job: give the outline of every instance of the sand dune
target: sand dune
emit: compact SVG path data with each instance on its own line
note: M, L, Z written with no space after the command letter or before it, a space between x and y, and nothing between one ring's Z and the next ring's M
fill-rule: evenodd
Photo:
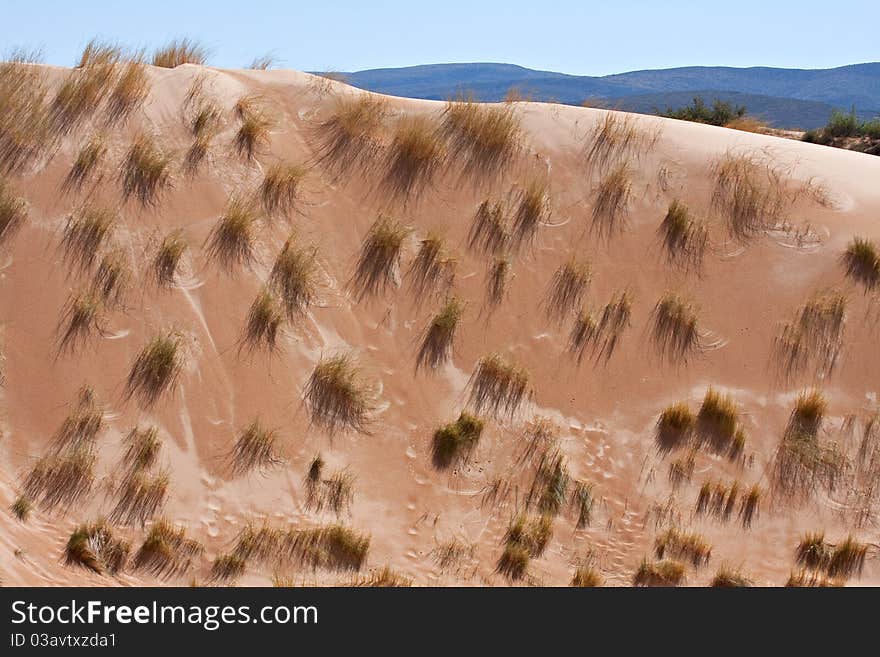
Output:
M306 529L339 522L371 538L358 574L299 559L249 558L236 583L346 583L388 567L416 585L568 585L579 565L590 564L608 585L629 585L644 558L656 560L655 540L670 528L702 535L712 556L695 567L682 552L688 585L707 585L722 565L740 570L758 585L781 585L800 570L795 551L805 532L824 532L827 543L838 546L849 534L869 546L862 573L831 578L851 584L879 584L878 539L880 432L863 429L877 409L880 372L878 293L847 275L840 257L855 235L880 242L880 159L863 154L674 120L541 103L512 104L519 146L495 162L476 159L468 169L469 147L434 137L450 153L413 174L411 161L394 172L394 126L418 119L433 129L442 123L445 103L389 98L364 150L327 158L328 123L343 104L366 93L295 71L229 71L184 64L174 69L146 68L150 95L122 121L108 127L103 104L6 182L28 205L28 217L17 233L2 243L0 294L4 386L0 390L0 568L6 585L210 583L214 557L231 552L245 526ZM74 504L35 505L26 523L9 513L37 460L48 454L83 385L91 386L104 419L94 441L94 484ZM64 547L76 525L102 517L137 551L154 520L164 516L205 546L188 568L158 576L130 563L114 576L63 564ZM289 215L256 218L250 261L225 269L208 257L213 232L231 196L253 193L276 161L306 167ZM301 314L280 320L274 351L242 342L248 315L291 231L297 245L314 254L314 300ZM430 230L441 231L456 272L449 291L464 303L449 360L415 369L423 333L444 301L444 291L415 293L410 265ZM317 363L342 350L351 350L374 397L363 431L317 423L303 396ZM840 459L788 495L774 470L798 394L815 386L828 405L810 439ZM125 481L125 436L135 427L156 427L163 446L145 477L168 473L167 495L142 526L115 513ZM103 255L116 252L130 267L130 281L118 303L101 302L97 327L76 349L59 350L59 324L70 298L88 287ZM709 386L732 398L745 447L731 456L726 434L701 415L693 432L665 450L657 446L657 421L664 408L681 401L696 416ZM122 197L120 177L129 144L143 132L171 156L169 182L148 205ZM152 337L172 331L182 363L176 384L149 404L126 388L133 362ZM359 295L353 283L363 244L380 213L405 226L397 269L370 294ZM472 393L480 360L494 352L528 372L527 393L506 412L476 409ZM834 292L844 295L843 323L799 344L798 364L782 372L778 338L808 300ZM69 215L86 206L110 208L120 216L91 266L79 269L64 257L62 242ZM500 250L473 240L472 223L482 201L504 201L511 222L529 186L541 198L535 220L502 239ZM500 566L509 524L521 512L536 524L547 511L553 534L516 577ZM432 459L434 433L467 409L483 418L484 428L472 450L445 468ZM670 261L659 229L674 198L703 226L706 244ZM273 463L242 473L231 464L237 437L255 420L277 432ZM658 304L668 291L697 311L694 340L659 348ZM249 94L271 125L250 161L234 147L242 122L234 105ZM151 263L164 236L179 228L189 247L170 287L161 289L151 277ZM555 314L547 311L555 273L568 260L589 263L590 281ZM196 171L186 171L193 115L210 105L220 110L218 122ZM94 134L103 138L107 151L79 191L63 188L78 151ZM706 483L739 484L729 512L697 511L699 490ZM349 474L354 497L337 512L314 502L337 473ZM585 340L581 363L569 348L575 317L582 307L597 325ZM599 325L604 307L626 290L630 316L615 330ZM508 257L508 284L496 304L486 294L494 257ZM742 499L753 484L763 491L750 527L742 521ZM51 96L72 69L39 66ZM590 490L593 501L589 522L579 528L579 491ZM325 464L310 501L307 471L319 452ZM562 464L550 492L540 468L559 456ZM675 463L685 479L672 483L669 468ZM534 438L536 422L551 435ZM734 177L717 182L726 164ZM753 201L761 210L742 221Z

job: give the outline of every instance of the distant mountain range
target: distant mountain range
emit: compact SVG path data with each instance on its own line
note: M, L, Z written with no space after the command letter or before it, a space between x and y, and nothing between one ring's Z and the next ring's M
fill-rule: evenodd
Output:
M829 69L788 69L764 67L741 68L721 67L692 67L636 71L599 77L570 75L554 72L534 70L510 64L487 63L437 64L398 68L375 69L346 73L350 83L358 87L391 95L429 99L446 99L461 93L470 93L482 101L500 101L512 87L535 100L549 100L569 104L580 104L586 100L593 104L647 113L685 106L696 94L708 101L717 98L746 106L749 112L776 127L809 129L824 125L834 108L848 110L853 107L866 119L880 114L880 63L864 63Z

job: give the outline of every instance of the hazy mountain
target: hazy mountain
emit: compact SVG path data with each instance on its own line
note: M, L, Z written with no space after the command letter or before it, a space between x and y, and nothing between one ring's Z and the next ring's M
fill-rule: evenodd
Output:
M601 100L605 104L643 112L684 105L698 92L708 101L715 97L747 105L749 111L780 127L815 127L824 123L834 108L855 108L864 116L873 116L880 107L880 63L859 64L830 69L807 69L699 67L636 71L600 77L571 75L529 69L511 64L474 63L470 64L441 64L396 68L366 70L347 74L350 82L356 86L392 95L431 99L444 99L459 93L471 93L482 101L502 100L512 86L538 100L555 100L562 103L579 104L586 99Z

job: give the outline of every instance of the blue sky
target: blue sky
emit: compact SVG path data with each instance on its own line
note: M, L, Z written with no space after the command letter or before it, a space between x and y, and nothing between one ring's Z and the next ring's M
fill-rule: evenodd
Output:
M16 46L40 46L48 63L70 65L89 38L99 36L150 48L174 36L187 35L203 41L212 51L211 63L223 67L243 67L259 55L271 52L287 67L305 70L349 70L443 62L494 61L577 74L598 75L637 69L690 65L769 66L817 68L880 60L877 26L880 22L880 0L848 0L839 6L812 0L774 2L745 0L729 3L666 1L487 1L435 0L431 2L366 0L359 2L256 0L156 0L139 2L80 0L0 0L0 46L5 52Z

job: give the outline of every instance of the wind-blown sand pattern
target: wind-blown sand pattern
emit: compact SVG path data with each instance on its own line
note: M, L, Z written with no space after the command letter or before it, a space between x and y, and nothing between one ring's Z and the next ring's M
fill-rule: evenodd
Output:
M5 585L234 583L447 585L596 584L823 583L880 584L880 347L880 292L842 256L855 237L880 243L880 159L868 155L692 123L561 105L515 102L494 115L468 108L451 123L444 103L377 96L296 71L232 71L187 64L171 69L144 66L148 93L121 114L110 81L89 108L47 127L34 154L23 146L4 173L0 210L14 219L0 231L0 366L0 577ZM675 200L700 227L699 254L682 266L667 255L661 226ZM62 83L85 70L21 64L45 84L48 107ZM567 261L589 266L589 281L554 295L554 276ZM88 207L109 213L98 233L64 231ZM474 247L472 222L485 201L497 210ZM437 465L434 435L443 428L456 457ZM410 267L428 236L444 239L429 261ZM486 290L498 259L507 263L501 293Z

